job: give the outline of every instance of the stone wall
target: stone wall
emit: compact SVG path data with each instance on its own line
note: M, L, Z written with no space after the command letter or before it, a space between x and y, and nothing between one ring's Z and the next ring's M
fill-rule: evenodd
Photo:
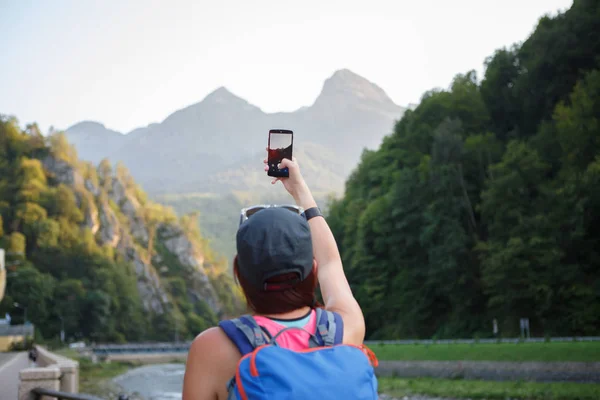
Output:
M36 367L27 368L20 371L19 395L19 400L31 400L33 396L30 390L39 387L71 393L78 393L79 389L79 363L73 360L53 353L40 346L35 346L37 353Z

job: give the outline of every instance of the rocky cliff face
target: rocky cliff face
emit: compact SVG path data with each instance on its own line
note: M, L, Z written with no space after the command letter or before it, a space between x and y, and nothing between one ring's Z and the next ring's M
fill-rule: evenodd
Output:
M99 177L100 173L88 165L87 171L91 171L90 177L84 177L80 169L65 161L49 155L43 161L43 166L50 175L59 182L71 187L75 193L78 204L84 212L83 225L89 228L94 235L98 244L111 247L128 262L132 265L137 277L137 287L145 309L157 314L161 314L169 310L171 300L167 290L161 280L161 271L170 271L169 260L175 260L188 285L188 298L193 302L204 301L217 315L221 310L219 299L209 277L204 269L205 258L199 246L182 228L176 218L166 218L150 214L147 210L150 206L155 210L167 212L157 205L147 203L140 195L130 176L119 176L119 173ZM161 248L162 254L157 253L156 248Z
M188 281L190 288L188 294L194 302L202 300L206 301L210 308L215 311L220 308L216 293L205 269L205 258L197 244L192 241L179 226L172 225L164 225L161 230L160 237L168 252L174 255L179 263L189 268Z

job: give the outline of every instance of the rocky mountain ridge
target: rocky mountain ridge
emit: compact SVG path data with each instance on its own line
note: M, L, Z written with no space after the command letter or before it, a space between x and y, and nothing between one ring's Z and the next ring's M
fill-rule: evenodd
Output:
M294 154L299 160L303 174L316 196L320 206L324 208L331 195L338 196L343 193L345 181L359 161L364 148L376 149L406 109L395 104L381 87L346 68L334 73L324 81L321 92L312 104L292 112L265 113L261 109L236 95L225 87L220 87L198 102L176 111L162 121L123 134L107 129L97 122L83 121L64 131L68 140L77 150L79 157L96 164L107 157L112 164L122 162L148 194L157 201L171 206L178 212L200 211L199 220L204 235L212 241L212 248L227 257L230 264L234 253L235 220L240 208L249 204L268 202L290 202L289 196L272 185L262 169L262 160L265 156L269 128L288 128L294 131Z
M84 210L84 225L91 231L99 245L111 248L133 266L137 279L137 287L145 310L159 315L170 310L173 302L163 280L173 266L167 259L176 261L181 268L174 273L181 275L188 282L187 295L192 304L203 300L216 316L224 312L222 302L211 278L218 275L214 265L206 258L201 244L191 233L186 231L172 211L159 205L149 202L123 166L119 164L115 174L107 162L102 163L96 168L88 163L83 164L85 170L73 163L50 154L42 160L42 164L49 177L71 188L75 193L78 207Z
M82 159L96 163L107 157L112 163L123 162L148 193L181 193L215 189L214 175L229 176L249 158L259 162L262 155L256 156L266 147L268 130L277 126L294 130L294 150L304 153L306 163L314 164L326 174L338 175L336 187L341 187L345 178L358 161L364 147L375 148L393 128L394 123L402 117L405 109L395 104L380 87L347 69L341 69L325 80L320 94L311 105L292 112L267 113L231 92L225 87L220 87L208 95L201 101L174 112L163 121L123 134L107 129L97 122L86 121L76 124L65 131L69 142L74 145ZM240 181L219 179L217 186L225 185L235 191ZM332 164L329 158L330 152L335 152L336 158ZM329 182L316 190L325 189L331 186ZM314 185L321 185L317 179Z

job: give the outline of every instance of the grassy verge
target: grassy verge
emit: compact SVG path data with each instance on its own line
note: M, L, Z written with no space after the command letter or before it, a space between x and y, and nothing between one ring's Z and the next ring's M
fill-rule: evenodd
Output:
M129 363L119 362L103 363L93 364L90 360L84 359L80 359L80 392L94 394L104 394L109 389L107 383L110 379L122 374L135 367L136 365Z
M79 384L80 382L79 392L100 396L104 396L118 390L115 385L110 384L110 379L125 373L129 370L138 366L138 364L126 362L117 362L113 361L109 363L103 363L99 362L95 364L87 358L81 357L76 350L69 349L53 350L54 353L70 358L79 362Z
M600 342L549 342L547 343L526 343L510 344L506 343L488 344L440 344L424 345L420 344L408 345L370 345L369 347L377 356L379 360L393 360L410 361L415 360L448 361L452 360L491 361L578 361L585 362L600 361Z
M379 378L379 391L398 398L413 395L425 395L458 398L481 399L492 399L565 400L588 400L600 398L600 385L594 384L564 383L514 382L479 381L475 380L456 380L425 378L408 379L402 378Z

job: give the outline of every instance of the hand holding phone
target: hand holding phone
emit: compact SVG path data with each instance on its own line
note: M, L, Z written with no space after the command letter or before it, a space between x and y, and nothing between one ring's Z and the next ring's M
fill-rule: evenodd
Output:
M268 150L268 166L267 175L274 177L289 177L289 172L288 168L279 169L278 165L284 158L292 160L293 138L293 131L281 129L272 129L269 131Z

